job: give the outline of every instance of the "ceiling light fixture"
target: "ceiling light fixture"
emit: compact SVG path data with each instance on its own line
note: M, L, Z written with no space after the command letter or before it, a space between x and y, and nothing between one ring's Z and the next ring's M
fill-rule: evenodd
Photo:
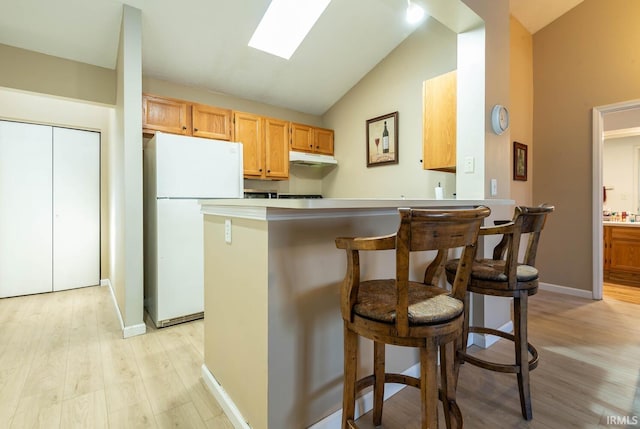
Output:
M406 20L411 24L415 24L419 22L424 18L425 12L423 8L419 5L410 1L412 0L407 0L408 4L406 14Z
M272 0L268 8L250 40L248 46L252 47L288 60L293 54L326 8L331 0Z

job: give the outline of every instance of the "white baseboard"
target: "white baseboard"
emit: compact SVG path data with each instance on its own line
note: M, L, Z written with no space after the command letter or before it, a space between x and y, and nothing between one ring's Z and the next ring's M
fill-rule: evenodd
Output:
M100 279L100 286L108 286L111 294L113 304L120 323L122 334L123 332L123 338L127 338L139 335L146 334L146 326L144 323L125 327L121 312L120 311L110 279Z
M494 335L486 334L472 333L470 336L472 339L471 343L485 349L490 347L502 338ZM513 321L510 320L503 325L496 329L507 333L513 333Z
M213 375L208 369L204 363L201 368L202 377L206 385L219 403L225 414L236 429L251 429L250 425L248 424L231 398L217 381Z
M588 299L594 299L592 291L573 288L546 283L539 282L539 289L552 292L568 295L575 296Z
M310 429L333 429L341 427L342 417L342 409L339 410L321 420L308 428ZM373 392L369 392L356 400L355 415L355 419L356 419L370 411L373 407ZM385 401L407 386L400 384L385 384L385 392L384 399ZM420 378L420 367L419 363L404 371L402 374Z
M146 333L146 325L143 323L139 324L124 327L123 330L123 338L128 338L139 335L142 335Z

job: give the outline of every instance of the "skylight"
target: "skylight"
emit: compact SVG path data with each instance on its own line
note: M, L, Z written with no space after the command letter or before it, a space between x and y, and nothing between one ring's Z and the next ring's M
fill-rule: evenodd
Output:
M288 60L291 57L330 2L332 0L272 0L266 12L249 42L249 46Z

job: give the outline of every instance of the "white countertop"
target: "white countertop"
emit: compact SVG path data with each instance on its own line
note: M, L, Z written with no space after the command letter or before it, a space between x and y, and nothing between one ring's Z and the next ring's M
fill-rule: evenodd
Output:
M344 198L325 198L321 199L212 199L200 200L203 214L267 220L280 220L300 218L339 217L359 215L384 214L393 214L401 207L424 208L448 207L452 208L461 207L511 205L515 204L514 200L492 199L483 200L435 199L403 199L381 198L370 199Z
M627 222L607 221L603 221L603 225L606 226L615 226L634 227L640 227L640 222Z

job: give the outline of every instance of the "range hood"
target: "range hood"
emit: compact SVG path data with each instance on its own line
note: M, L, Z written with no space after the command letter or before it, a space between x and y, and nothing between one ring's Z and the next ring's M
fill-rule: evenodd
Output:
M304 152L290 151L289 156L290 163L298 165L317 166L337 165L337 161L334 157L326 155L307 153Z

